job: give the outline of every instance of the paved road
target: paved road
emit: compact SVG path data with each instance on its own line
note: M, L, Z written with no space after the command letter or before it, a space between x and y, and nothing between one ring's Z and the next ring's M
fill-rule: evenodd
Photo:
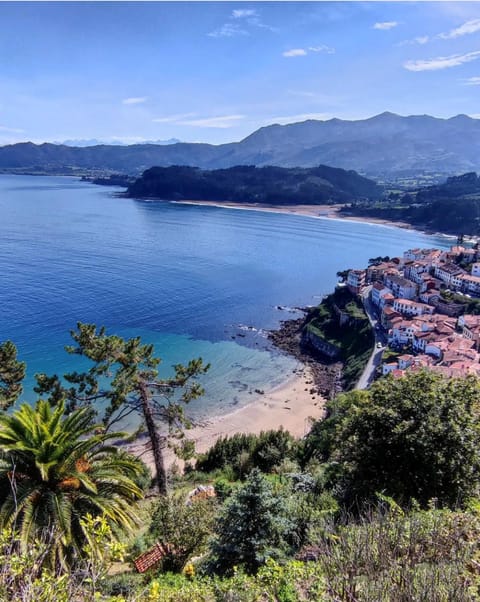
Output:
M381 363L383 352L387 343L387 338L382 330L377 329L378 320L377 320L373 305L370 300L369 293L370 295L371 286L365 288L362 294L362 298L365 311L368 317L374 333L375 339L375 344L368 362L364 370L355 387L355 389L366 389L372 381L376 369ZM377 346L380 342L381 347Z

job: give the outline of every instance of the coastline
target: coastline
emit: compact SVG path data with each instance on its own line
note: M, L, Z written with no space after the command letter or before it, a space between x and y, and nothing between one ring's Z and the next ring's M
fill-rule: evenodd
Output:
M195 442L196 453L204 453L221 437L230 436L236 433L249 433L258 434L262 431L283 428L296 437L302 437L308 432L312 418L317 419L324 417L325 399L315 392L314 376L309 366L301 365L294 374L282 384L266 392L247 405L226 414L212 417L206 420L204 424L195 426L185 432L187 438ZM149 448L148 440L144 437L126 446L129 452L141 458L150 468L154 472L153 458ZM174 464L181 465L182 461L177 458L171 450L167 449L165 453L166 466L170 466Z
M183 201L167 201L173 204L180 204L206 206L233 209L288 214L316 218L321 218L360 222L412 230L417 230L412 225L405 222L392 221L379 218L343 215L340 212L342 205L338 204L328 205L267 205L259 203L252 204L215 201L181 200Z

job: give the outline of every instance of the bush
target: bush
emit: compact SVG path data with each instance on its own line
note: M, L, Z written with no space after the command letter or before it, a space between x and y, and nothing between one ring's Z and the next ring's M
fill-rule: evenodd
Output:
M181 572L190 558L203 552L206 547L207 540L211 534L216 510L216 499L201 499L192 501L187 505L184 497L171 495L160 498L157 506L153 514L148 536L150 545L159 542L170 545L172 551L163 559L161 568L165 571Z
M207 566L207 571L219 574L231 574L236 566L240 566L249 574L255 574L268 558L279 558L287 547L286 538L291 529L291 524L287 517L284 497L274 494L273 487L258 469L254 469L250 474L244 486L237 490L226 503L215 524L215 538L211 544L211 557Z
M409 374L400 379L386 378L376 382L366 391L354 391L339 397L328 405L329 417L322 422L315 423L305 443L304 461L317 457L329 463L329 480L345 504L360 504L376 499L376 492L382 492L407 505L414 498L425 508L431 498L436 498L441 506L455 507L475 495L479 489L480 461L480 416L478 405L480 394L480 381L474 377L447 379L435 373L423 371Z
M297 444L292 435L287 431L280 429L262 432L258 435L250 434L236 434L218 439L216 443L206 453L199 456L196 466L197 471L208 472L215 470L233 469L233 479L244 478L252 468L258 468L264 472L271 472L278 467L288 458L294 458Z
M139 592L146 587L147 580L145 576L138 573L129 572L131 573L123 573L115 575L107 576L101 584L100 588L102 593L108 596L114 596L133 597L134 594Z

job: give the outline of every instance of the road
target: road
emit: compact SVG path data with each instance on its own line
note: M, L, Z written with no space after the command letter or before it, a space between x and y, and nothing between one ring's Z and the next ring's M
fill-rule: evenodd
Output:
M364 289L362 293L362 298L365 311L368 317L374 333L375 341L374 348L367 364L354 389L366 389L372 382L376 369L381 363L383 352L387 344L387 338L383 331L384 330L377 329L378 322L374 308L369 296L372 287L370 286ZM380 342L381 347L377 346Z

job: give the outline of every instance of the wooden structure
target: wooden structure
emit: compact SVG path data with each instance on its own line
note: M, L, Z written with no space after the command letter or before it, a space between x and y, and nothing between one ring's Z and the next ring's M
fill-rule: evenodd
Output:
M137 559L134 560L134 564L138 573L143 573L159 564L165 556L172 553L173 549L170 544L165 544L157 543L154 547L140 555Z

